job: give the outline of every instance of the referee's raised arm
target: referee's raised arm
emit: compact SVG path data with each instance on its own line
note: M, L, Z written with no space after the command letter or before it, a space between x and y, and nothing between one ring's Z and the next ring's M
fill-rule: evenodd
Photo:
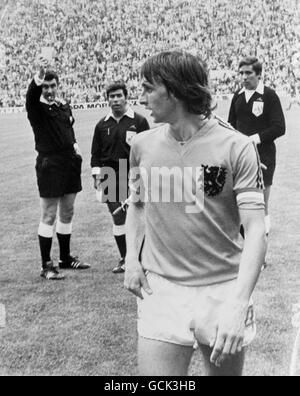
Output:
M28 115L29 119L32 115L32 111L34 111L37 105L40 101L40 99L42 92L42 84L44 80L46 72L48 66L48 62L45 58L40 57L38 61L38 71L34 78L30 84L26 95L26 109L28 113Z

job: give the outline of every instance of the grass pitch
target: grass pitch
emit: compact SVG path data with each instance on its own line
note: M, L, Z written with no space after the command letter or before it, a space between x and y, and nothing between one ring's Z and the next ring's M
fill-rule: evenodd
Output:
M1 263L0 286L0 302L7 306L7 328L0 331L0 375L10 376L15 375L96 375L129 376L136 375L136 301L123 287L123 276L112 275L111 270L119 258L113 238L111 220L106 208L96 201L89 167L91 142L95 124L103 115L103 110L75 111L76 125L76 134L84 155L83 170L83 191L77 198L73 238L73 252L92 264L92 270L85 272L68 272L66 282L55 283L42 281L39 276L40 262L37 234L40 212L34 167L35 159L33 136L25 115L0 115L0 182L1 187L0 204L1 222L0 235ZM268 259L271 266L261 277L255 295L258 324L258 337L250 348L245 369L245 376L287 376L295 333L291 325L292 305L299 300L300 289L298 261L299 257L300 169L300 133L299 108L294 108L287 115L287 136L278 142L278 166L271 201L271 211L273 222ZM201 362L196 351L190 374L200 374ZM229 101L219 105L218 114L226 118ZM53 253L54 259L59 258L56 240Z

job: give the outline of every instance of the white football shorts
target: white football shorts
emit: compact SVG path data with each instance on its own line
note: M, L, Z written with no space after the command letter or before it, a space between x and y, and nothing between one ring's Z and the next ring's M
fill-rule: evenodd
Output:
M138 330L139 336L143 338L185 346L195 347L198 343L205 345L209 345L215 338L215 331L219 308L229 297L235 286L236 280L210 286L193 287L189 287L176 284L169 281L164 278L152 273L148 273L147 277L150 287L154 294L150 296L142 290L144 300L138 299ZM245 321L245 328L244 347L248 346L254 339L256 335L256 328L253 301L251 301ZM195 330L197 333L197 341L195 335Z

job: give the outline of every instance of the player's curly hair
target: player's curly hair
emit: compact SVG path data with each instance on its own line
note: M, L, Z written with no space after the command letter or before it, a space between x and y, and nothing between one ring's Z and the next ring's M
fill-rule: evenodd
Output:
M165 86L167 90L184 103L188 112L193 114L202 115L206 117L210 117L212 110L212 96L209 88L208 77L208 73L203 62L193 55L183 51L176 50L163 52L156 55L147 60L142 67L141 72L141 76L151 83L161 83Z

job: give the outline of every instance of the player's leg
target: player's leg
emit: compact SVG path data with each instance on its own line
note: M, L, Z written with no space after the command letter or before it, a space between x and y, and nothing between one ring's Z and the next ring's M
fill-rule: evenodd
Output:
M149 295L142 290L143 299L138 299L138 332L139 336L138 353L139 370L140 375L153 376L186 376L191 358L193 354L195 341L194 333L191 329L191 324L193 317L193 303L195 299L195 293L194 288L188 288L173 283L155 274L147 273L147 279L153 294Z
M229 356L228 360L224 362L220 368L211 363L210 361L213 350L209 345L216 335L216 325L220 319L220 314L224 308L224 303L232 294L236 288L237 279L232 281L224 282L207 287L199 288L198 294L195 300L196 303L195 316L191 327L194 332L195 338L198 342L199 348L203 355L205 367L205 375L210 376L242 376L245 358L245 348L252 343L256 335L256 329L254 308L252 298L249 303L249 307L245 319L244 339L243 344L244 348L242 353L235 355Z
M54 227L54 223L55 223L59 198L41 198L41 219L38 232L39 241L40 249L42 260L42 269L41 276L48 280L58 280L63 279L63 276L59 275L53 265L51 257L51 252L53 237Z
M125 269L125 259L127 251L126 242L126 231L125 227L126 219L126 210L120 210L117 214L113 214L123 205L119 202L108 202L107 204L113 220L113 233L120 255L120 260L116 267L113 269L113 273L124 273Z
M235 356L229 357L223 364L220 368L216 366L210 362L210 358L212 353L212 349L207 346L201 345L200 350L203 356L204 363L206 374L207 376L234 377L240 377L243 375L243 371L245 359L245 350L241 353Z
M141 337L139 337L138 348L138 360L139 374L142 376L187 376L188 372L188 368L193 354L193 348L153 340L149 340Z
M86 269L90 268L90 265L82 262L76 257L71 256L70 250L70 246L72 233L72 224L74 213L74 207L76 196L76 194L68 194L60 198L59 203L59 215L56 228L57 236L59 244L60 252L60 257L59 264L60 268L65 269Z

